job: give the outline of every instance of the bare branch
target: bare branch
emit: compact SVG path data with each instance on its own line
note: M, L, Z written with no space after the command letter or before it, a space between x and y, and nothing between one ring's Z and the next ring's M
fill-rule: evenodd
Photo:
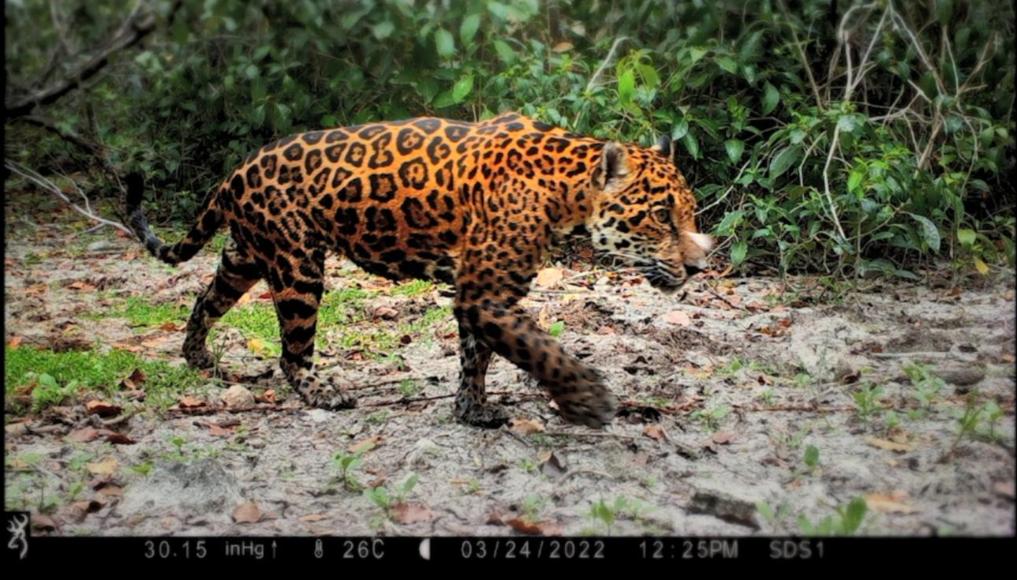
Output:
M8 170L30 181L46 191L56 196L82 215L105 226L110 226L120 230L129 235L133 236L132 232L122 224L100 217L93 212L86 196L75 183L75 189L85 200L85 207L80 206L72 201L56 184L36 172L13 161L6 159L5 166Z

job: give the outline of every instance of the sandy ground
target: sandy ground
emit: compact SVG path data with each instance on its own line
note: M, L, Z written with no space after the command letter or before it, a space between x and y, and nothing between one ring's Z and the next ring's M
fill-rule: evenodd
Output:
M305 408L285 386L273 360L253 354L235 329L222 332L225 368L248 376L265 375L244 385L263 399L246 412L220 406L220 388L194 393L205 405L192 409L124 402L124 413L105 424L76 401L44 415L6 415L5 480L8 509L35 509L37 496L55 498L34 532L67 535L501 535L522 533L712 535L797 534L827 518L834 530L851 500L864 498L868 508L857 533L867 535L1012 535L1014 531L1014 294L1012 273L1000 273L968 287L868 282L865 291L837 292L805 278L718 278L693 282L683 297L665 297L644 283L598 272L565 270L550 275L525 303L541 323L565 322L560 339L567 349L601 369L624 406L615 421L603 431L565 424L526 375L497 358L488 376L488 389L518 420L510 427L483 431L451 420L451 400L458 370L454 324L436 324L424 338L398 347L399 364L329 347L319 361L357 390L358 409L336 412ZM8 236L5 285L6 340L18 339L18 348L135 345L145 356L178 363L183 330L156 335L115 318L92 320L83 316L124 295L144 296L153 302L189 302L214 272L215 254L205 253L174 271L142 255L131 241L108 233L82 238L66 228L41 225L36 236ZM383 303L404 323L449 299L436 291L413 297L385 297ZM337 261L329 262L332 286L378 283ZM130 438L131 444L75 440L85 428L107 429ZM333 457L360 451L360 459L344 482ZM906 369L917 362L932 374L927 381L909 378ZM423 389L407 398L398 390L407 377ZM961 430L964 410L978 414L971 429ZM276 402L263 402L266 389L276 390ZM857 394L870 387L880 389L868 398Z

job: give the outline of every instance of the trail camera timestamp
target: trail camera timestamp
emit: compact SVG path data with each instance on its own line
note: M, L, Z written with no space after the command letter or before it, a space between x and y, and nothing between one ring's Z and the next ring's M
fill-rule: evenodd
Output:
M737 540L725 539L690 539L675 541L659 540L645 540L639 543L640 556L645 559L658 560L667 559L704 560L723 559L737 559L739 555L739 546Z

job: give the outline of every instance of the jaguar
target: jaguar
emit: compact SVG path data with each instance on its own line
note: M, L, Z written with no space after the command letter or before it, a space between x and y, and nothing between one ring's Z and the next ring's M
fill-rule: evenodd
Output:
M458 326L460 374L453 415L462 423L492 428L506 423L506 410L486 400L485 377L493 354L500 355L536 379L568 422L600 428L612 420L617 403L600 372L564 351L560 343L541 329L520 303L550 249L566 238L587 238L599 257L642 273L651 286L672 293L706 266L713 239L696 229L694 194L676 163L669 139L649 147L581 136L510 112L479 122L418 118L306 132L286 137L252 152L219 186L208 193L188 234L175 244L166 244L151 231L142 209L144 179L138 172L127 176L126 209L130 228L154 257L172 266L192 258L225 224L231 233L212 282L198 297L187 324L183 353L188 364L201 369L215 366L205 342L211 328L259 279L267 281L280 325L282 350L279 364L290 385L311 406L332 410L354 407L356 401L336 378L316 371L313 359L318 310L323 296L325 258L331 252L339 253L366 271L392 280L425 279L450 284L454 290L453 313Z

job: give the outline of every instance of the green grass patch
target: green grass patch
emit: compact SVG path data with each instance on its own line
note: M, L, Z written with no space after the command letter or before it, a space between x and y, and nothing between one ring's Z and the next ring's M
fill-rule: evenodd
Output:
M109 311L99 317L107 318L111 317L126 318L130 326L141 327L148 327L159 326L166 323L185 323L190 313L190 307L181 304L165 303L149 303L144 297L133 296L126 299L120 307Z
M118 392L120 382L136 369L140 369L147 377L141 387L146 393L146 402L161 407L171 405L182 391L204 384L206 380L196 372L186 367L172 365L163 361L146 360L131 352L120 350L112 350L106 353L88 351L56 352L23 347L17 348L5 347L5 394L10 395L20 388L33 383L37 386L32 391L32 409L36 411L65 402L83 391L90 390L112 395Z
M432 282L424 280L412 280L391 288L391 295L396 296L413 297L421 295L431 291L436 286Z

